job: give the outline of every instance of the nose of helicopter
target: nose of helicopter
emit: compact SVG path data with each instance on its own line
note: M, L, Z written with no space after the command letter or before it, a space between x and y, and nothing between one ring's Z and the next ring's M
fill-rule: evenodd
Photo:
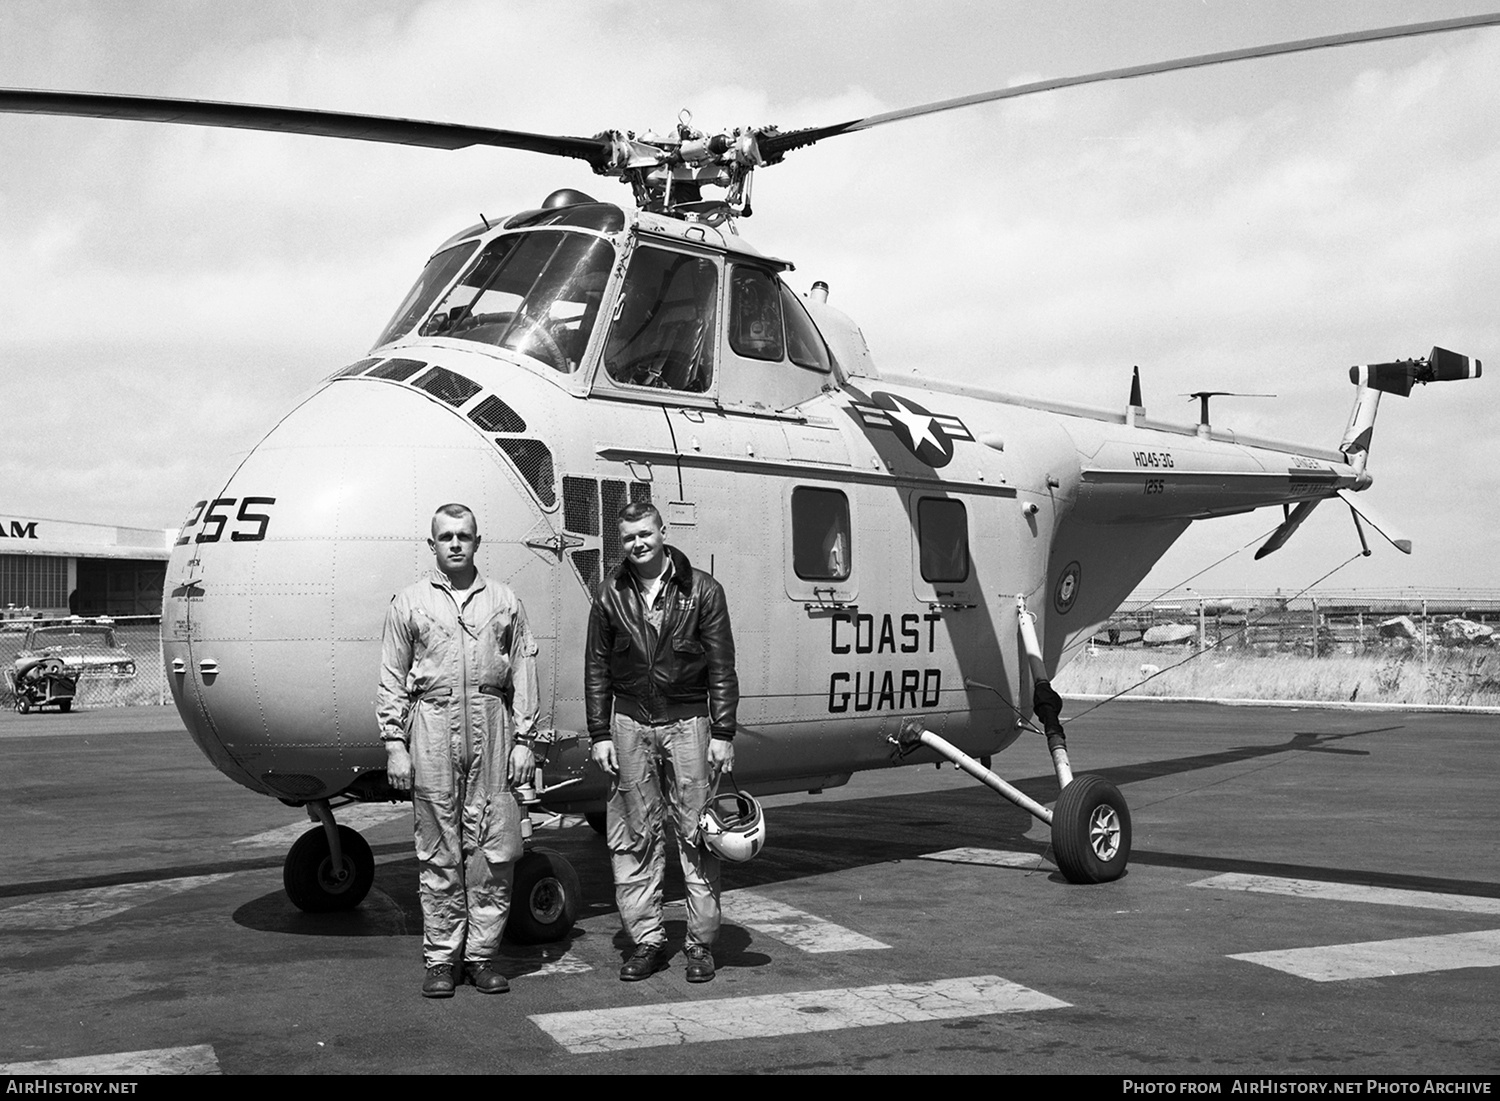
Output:
M385 767L374 710L383 620L392 596L435 566L428 542L430 517L438 506L455 500L474 508L483 538L476 562L482 573L509 582L530 608L544 609L552 567L524 542L546 518L503 453L453 407L405 387L374 380L340 378L316 392L285 417L190 518L170 559L162 622L163 654L176 705L195 742L218 768L249 788L293 802L332 796L348 788L361 773ZM545 618L532 624L539 636L549 633Z

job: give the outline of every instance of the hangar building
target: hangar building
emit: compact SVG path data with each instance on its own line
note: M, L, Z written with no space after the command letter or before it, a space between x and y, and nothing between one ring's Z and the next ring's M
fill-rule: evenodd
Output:
M175 529L145 529L21 516L0 512L0 615L10 618L23 609L46 616L67 615L160 615L167 560L176 534Z

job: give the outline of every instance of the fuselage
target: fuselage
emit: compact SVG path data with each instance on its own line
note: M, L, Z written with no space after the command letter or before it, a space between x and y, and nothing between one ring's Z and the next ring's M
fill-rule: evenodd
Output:
M480 518L479 570L517 591L540 645L541 725L553 737L546 772L553 807L595 807L605 794L603 775L585 767L582 648L592 590L620 561L615 514L629 501L650 498L667 518L669 541L722 583L730 601L741 689L736 778L761 791L834 786L854 771L890 764L889 736L910 716L975 757L1005 748L1030 712L1029 675L1018 648L1016 596L1036 615L1050 672L1121 602L1192 519L1326 496L1356 480L1339 455L1126 423L1124 415L1073 410L920 379L882 380L855 325L820 301L790 298L777 273L787 267L713 227L591 203L535 212L460 235L440 249L373 352L317 384L189 514L169 566L161 637L173 697L193 738L219 769L247 787L292 802L377 793L384 764L374 706L382 618L393 594L432 568L427 525L438 504L466 502Z

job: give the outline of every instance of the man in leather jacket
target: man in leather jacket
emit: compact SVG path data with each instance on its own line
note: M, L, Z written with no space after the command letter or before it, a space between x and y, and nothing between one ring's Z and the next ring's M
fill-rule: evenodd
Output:
M730 621L723 589L710 575L693 568L684 554L665 544L665 524L650 503L634 503L621 510L618 527L626 559L600 584L591 609L585 664L587 717L593 760L613 776L606 828L621 920L635 947L619 973L623 981L641 980L667 965L662 909L665 862L664 819L669 817L675 830L686 889L688 925L686 979L703 983L715 977L711 948L720 926L719 858L699 841L699 819L720 772L732 771L738 690Z
M481 993L503 993L509 987L495 960L509 910L513 868L522 851L521 812L512 787L531 782L538 695L535 662L537 651L520 601L508 587L479 573L473 559L481 541L473 512L459 503L441 506L432 519L430 545L438 568L394 597L386 615L377 708L391 787L412 793L424 933L424 998L450 997L465 974Z

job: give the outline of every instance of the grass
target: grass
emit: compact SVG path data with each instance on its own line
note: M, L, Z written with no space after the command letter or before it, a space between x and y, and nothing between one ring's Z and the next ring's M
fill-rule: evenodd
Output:
M1500 707L1500 654L1489 647L1430 648L1425 658L1419 645L1313 658L1302 654L1275 653L1262 655L1246 649L1210 650L1196 657L1188 647L1137 648L1102 648L1081 651L1058 677L1055 686L1062 693L1111 695L1130 688L1132 695L1403 704ZM1147 676L1144 665L1163 670L1146 684L1132 688Z

